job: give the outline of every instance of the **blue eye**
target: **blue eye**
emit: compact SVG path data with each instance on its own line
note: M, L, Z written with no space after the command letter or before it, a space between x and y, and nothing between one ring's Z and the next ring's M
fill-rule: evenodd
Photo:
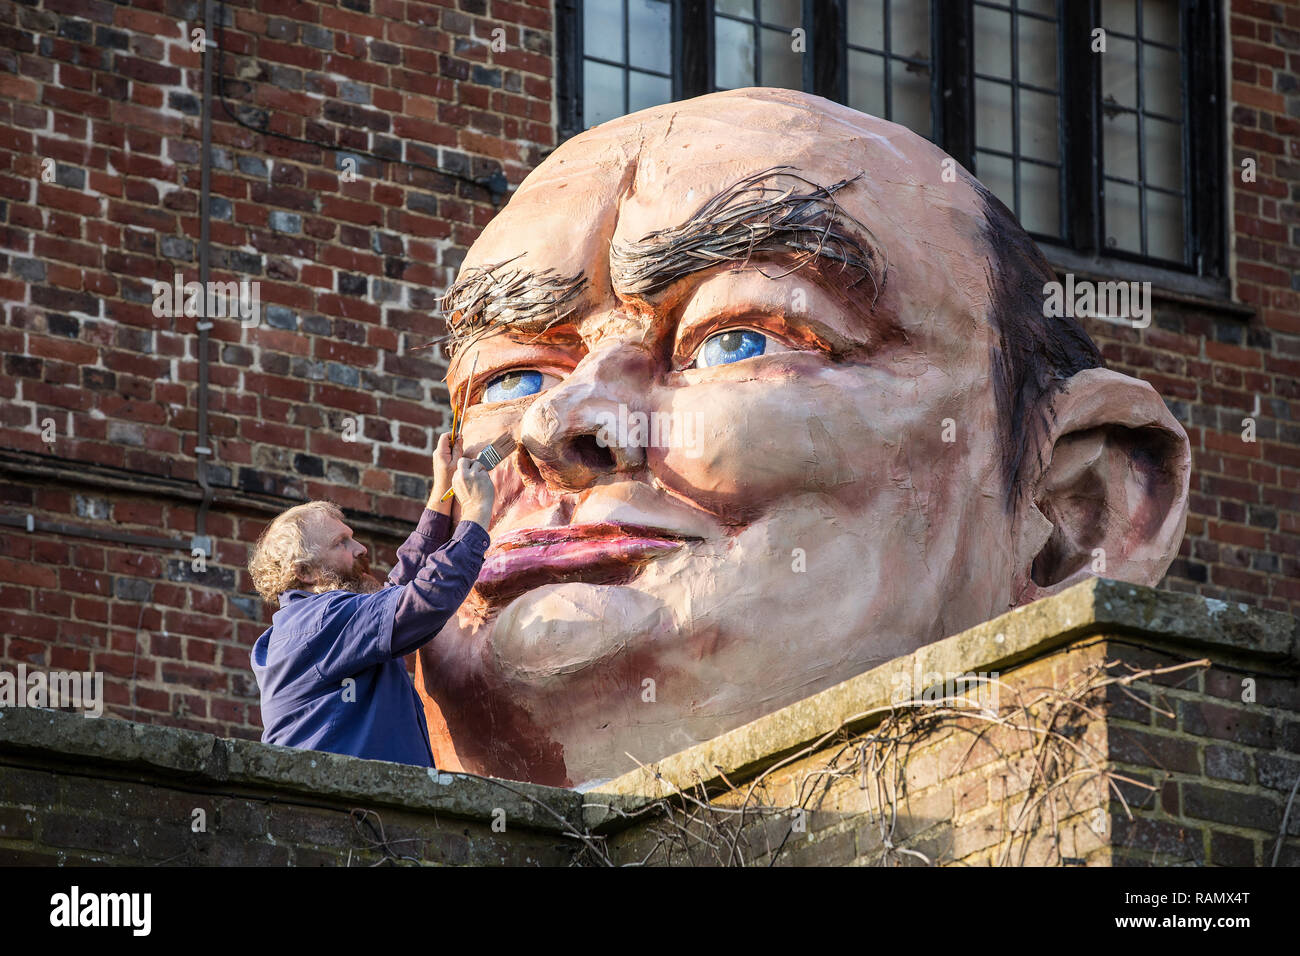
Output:
M493 378L484 389L481 400L486 403L499 402L534 394L541 391L543 379L542 373L534 370L521 369L508 371Z
M767 343L767 336L750 330L729 330L711 336L704 342L694 366L700 368L731 363L763 354Z

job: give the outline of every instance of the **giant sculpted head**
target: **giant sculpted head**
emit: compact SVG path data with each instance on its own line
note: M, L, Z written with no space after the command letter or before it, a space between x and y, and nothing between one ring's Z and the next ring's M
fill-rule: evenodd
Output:
M477 588L448 627L420 652L418 678L440 767L559 785L585 786L688 747L1094 573L1095 548L1105 551L1106 576L1154 585L1176 553L1184 530L1189 460L1187 436L1150 385L1106 369L1094 344L1072 318L1045 318L1043 285L1056 277L1007 209L964 171L944 178L945 153L911 131L809 94L751 87L657 107L602 124L567 141L534 170L474 244L446 300L454 341L449 387L459 397L474 366L464 430L467 455L509 432L520 445L492 474L497 490L490 549Z

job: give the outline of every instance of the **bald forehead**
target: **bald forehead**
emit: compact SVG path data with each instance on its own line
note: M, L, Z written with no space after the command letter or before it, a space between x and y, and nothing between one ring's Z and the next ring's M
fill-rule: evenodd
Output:
M498 279L504 274L527 280L517 291L533 295L535 319L552 321L621 293L619 252L669 237L713 198L765 168L783 165L805 180L807 189L849 183L832 197L845 215L865 227L846 231L877 243L876 267L890 263L887 290L901 297L890 305L926 311L933 303L953 300L958 290L977 299L988 286L982 247L983 202L963 173L945 183L943 152L910 131L820 98L788 91L764 90L707 96L636 113L598 126L565 143L532 173L473 246L453 290L509 261L509 269L494 271L477 291L488 299L500 292ZM882 276L867 286L874 306ZM548 275L550 289L539 289L534 279ZM449 292L445 311L454 315L457 306Z
M812 178L830 182L864 173L862 180L839 199L854 213L868 213L899 223L910 222L921 204L979 220L982 214L980 199L964 176L944 182L945 153L912 131L819 97L793 91L763 89L723 92L638 112L604 123L565 142L523 182L507 209L526 199L530 217L562 223L572 214L574 188L584 197L580 226L602 224L611 238L631 241L686 217L710 196L756 170L780 164L795 168ZM490 223L483 238L494 231Z

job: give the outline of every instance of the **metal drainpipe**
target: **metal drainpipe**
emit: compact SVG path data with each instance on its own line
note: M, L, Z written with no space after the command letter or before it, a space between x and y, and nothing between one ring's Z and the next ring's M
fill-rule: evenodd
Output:
M199 276L202 306L198 329L198 411L196 448L196 476L203 493L196 519L196 531L191 549L201 549L207 558L213 558L212 543L206 532L206 521L213 494L207 469L212 452L208 443L209 331L212 327L211 317L207 315L208 287L210 264L210 190L213 53L216 35L213 0L204 0L203 84L200 219Z

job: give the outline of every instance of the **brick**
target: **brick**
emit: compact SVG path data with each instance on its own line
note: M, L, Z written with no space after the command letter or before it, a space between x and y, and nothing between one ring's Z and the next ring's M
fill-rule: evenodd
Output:
M9 806L33 807L39 809L51 806L56 798L58 786L57 779L52 773L25 769L0 764L0 804Z
M1166 821L1139 817L1130 820L1123 814L1111 817L1111 842L1114 847L1137 851L1148 859L1163 857L1175 862L1202 863L1204 855L1202 837L1198 829Z
M1247 867L1256 865L1256 845L1254 841L1237 835L1218 831L1211 831L1210 863L1217 866L1230 866Z
M1210 746L1205 749L1205 758L1206 776L1241 783L1247 783L1250 775L1250 758L1244 751L1228 747Z
M1234 826L1275 832L1281 818L1281 805L1267 798L1253 793L1211 786L1199 783L1187 782L1182 785L1184 811L1187 816Z
M58 586L58 576L53 568L0 558L0 581L38 588L54 588Z
M1174 772L1199 774L1200 764L1196 743L1183 738L1149 733L1125 727L1111 726L1108 733L1109 759L1123 763L1136 764Z
M82 814L70 814L58 811L48 811L40 816L40 843L52 847L66 847L105 852L131 857L138 855L138 825L115 818L100 818Z
M37 815L35 811L27 809L0 806L0 840L31 841L34 837Z
M1289 755L1285 756L1273 754L1258 754L1255 759L1258 782L1261 786L1287 793L1295 786L1296 781L1300 776L1300 759L1292 759Z
M954 831L952 843L952 860L961 861L980 851L997 845L1003 838L1005 831L1000 808L995 808L986 813L962 822L962 826Z
M1274 746L1276 732L1272 718L1264 713L1207 701L1179 700L1177 707L1183 729L1190 734L1234 741L1242 745L1270 748Z

